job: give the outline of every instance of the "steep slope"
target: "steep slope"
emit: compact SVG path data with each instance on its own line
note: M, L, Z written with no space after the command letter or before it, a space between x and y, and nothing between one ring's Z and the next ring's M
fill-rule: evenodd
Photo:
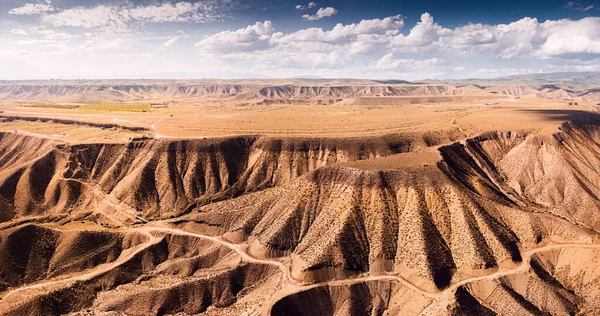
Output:
M0 315L55 315L92 309L96 311L121 312L125 311L136 314L158 314L184 312L197 313L210 309L233 305L239 300L243 301L250 287L256 287L262 284L274 290L279 287L281 278L276 267L241 262L241 258L229 249L213 242L193 237L165 234L131 245L131 250L113 258L108 270L101 265L95 269L83 270L74 269L64 276L35 284L31 288L5 293L0 304ZM100 251L96 250L86 256L91 258L91 254L99 256ZM88 234L84 231L72 231L71 234ZM44 253L39 253L41 257L48 258ZM81 266L80 269L87 269L91 266ZM83 249L73 250L83 252ZM97 295L100 290L103 294Z
M173 223L185 229L203 230L207 227L224 234L227 238L239 241L250 240L250 254L261 257L292 256L292 277L309 282L339 279L366 272L376 275L388 272L396 273L422 288L434 291L468 276L485 274L521 261L520 250L523 243L533 245L555 235L560 235L567 240L582 241L588 240L583 231L567 223L556 222L542 216L522 211L514 205L493 202L475 195L450 180L433 167L409 172L398 171L376 172L337 167L328 167L319 169L282 188L277 188L200 208L198 212Z
M0 278L0 293L10 287L16 287L37 281L58 276L62 274L79 272L98 265L116 260L122 252L139 244L146 238L142 234L129 234L95 231L61 231L34 225L27 225L20 227L1 231L0 236L0 264L3 268Z
M499 191L495 193L510 196L513 202L531 209L543 209L586 227L600 230L599 215L596 211L600 206L598 202L600 161L600 129L598 123L592 120L579 120L581 121L563 123L560 132L551 136L541 136L531 135L526 138L514 134L514 141L503 145L503 148L493 148L486 143L495 143L491 134L467 141L466 151L474 157L482 168L478 173L482 172L490 177ZM491 190L483 185L472 190L489 197L494 193L485 193ZM477 170L474 166L471 170Z
M387 281L368 281L349 285L335 285L315 287L305 291L288 296L279 301L272 307L271 315L275 316L284 315L381 315L385 314L396 315L412 315L417 316L431 302L429 298L414 292L395 282Z
M282 139L246 137L200 140L167 141L161 140L139 140L124 144L98 144L68 145L29 137L10 134L1 134L5 141L0 141L0 163L3 167L0 172L0 220L6 221L17 216L39 215L81 210L97 204L114 209L114 204L120 204L131 215L141 210L147 218L163 218L177 215L195 206L282 184L318 168L330 164L385 156L402 152L408 152L419 146L427 146L449 141L459 135L458 130L442 131L434 137L429 134L397 134L378 137L357 138L352 140L294 138Z
M548 137L520 132L492 132L438 148L441 158L435 165L382 170L364 170L334 165L341 162L382 157L448 141L456 131L438 135L400 134L369 138L331 139L241 137L187 141L139 140L124 144L98 144L70 145L13 134L0 134L0 195L4 222L0 234L0 267L11 267L0 272L0 315L128 312L146 314L181 313L238 314L270 310L274 314L433 314L438 315L551 314L595 313L598 309L600 270L594 263L599 257L598 195L600 162L600 123L592 119L562 124L560 132ZM88 232L67 225L100 225ZM140 215L149 220L175 218L146 224L135 218ZM49 221L47 214L64 214L62 221Z
M491 273L496 270L520 263L522 250L559 236L563 240L573 242L589 242L588 229L597 227L597 207L593 198L595 186L589 189L580 175L585 165L587 178L598 179L595 164L599 163L594 135L599 126L583 122L564 124L562 132L548 139L549 147L554 148L548 155L537 152L539 136L514 133L491 133L469 140L464 145L459 143L440 148L443 159L437 166L401 171L370 171L339 167L322 167L283 186L200 208L196 213L172 223L180 227L199 230L209 229L235 241L250 241L250 254L261 257L292 256L292 277L310 282L340 279L362 273L378 274L393 272L428 290L440 289L467 277ZM510 184L515 183L513 170L532 175L539 169L537 159L552 159L556 172L539 172L540 178L534 178L545 191L530 194ZM560 147L566 148L583 147L576 152L585 155L584 159ZM549 203L542 203L545 196L570 197L560 200L548 198ZM555 183L544 177L545 173L557 179ZM532 188L531 182L520 182Z
M515 314L513 313L562 315L573 314L596 314L600 309L597 299L599 293L600 271L592 262L598 259L600 252L596 249L579 248L555 250L536 254L532 259L527 270L522 273L512 275L495 280L475 282L464 287L475 298L499 314Z

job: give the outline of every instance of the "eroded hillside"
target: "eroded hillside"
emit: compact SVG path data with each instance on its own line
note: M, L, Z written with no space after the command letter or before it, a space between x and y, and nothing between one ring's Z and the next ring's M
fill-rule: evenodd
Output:
M160 219L178 215L198 205L234 197L244 193L280 185L325 165L356 160L361 160L407 152L419 146L433 146L456 139L460 134L454 129L437 134L401 134L352 140L295 138L277 139L266 137L239 137L219 139L170 141L144 139L126 144L94 144L70 145L23 135L8 133L1 134L0 151L3 155L0 164L2 218L7 220L16 216L39 215L64 212L71 209L79 210L87 208L93 203L99 203L100 207L110 207L118 201L122 206L115 216L123 216L130 211L142 210L141 214L146 217Z
M591 119L563 123L555 135L539 134L530 131L490 132L458 142L462 133L455 129L437 133L409 133L357 138L285 138L250 136L199 140L170 140L142 139L123 144L73 144L10 133L0 134L0 315L49 314L163 314L382 315L432 315L593 314L598 311L600 269L594 264L600 250L599 180L600 162L600 122ZM385 169L339 166L343 163L420 153L425 149L439 152L439 160L433 164Z
M302 104L329 104L355 98L375 97L379 98L417 96L454 96L478 94L497 94L513 96L534 96L550 99L567 99L591 102L600 102L600 94L597 89L581 88L549 84L526 84L509 82L500 84L494 83L488 86L469 84L452 85L444 83L412 83L389 84L372 81L360 81L338 82L333 80L290 82L285 82L274 80L265 80L256 82L234 81L223 81L219 82L162 80L164 81L131 80L124 82L113 81L103 82L92 81L8 82L0 82L0 102L20 101L21 102L127 102L145 100L227 100L255 104L291 103Z

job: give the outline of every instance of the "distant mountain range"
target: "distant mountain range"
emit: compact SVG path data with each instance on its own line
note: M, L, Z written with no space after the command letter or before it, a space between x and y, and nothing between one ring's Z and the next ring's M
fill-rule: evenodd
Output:
M482 83L489 82L493 83L530 84L550 84L585 85L600 85L600 72L555 72L553 73L545 73L529 74L515 75L485 79L480 79L476 78L453 80L431 80L434 81L443 82L451 84L472 83Z

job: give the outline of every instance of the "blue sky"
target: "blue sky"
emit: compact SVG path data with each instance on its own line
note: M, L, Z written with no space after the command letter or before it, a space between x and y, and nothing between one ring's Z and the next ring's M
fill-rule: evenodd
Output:
M207 77L229 78L306 76L404 79L493 77L512 74L563 71L600 71L600 5L595 1L402 1L384 0L358 1L208 0L204 1L184 0L125 0L111 1L89 0L1 0L0 8L0 79L95 78L174 78Z

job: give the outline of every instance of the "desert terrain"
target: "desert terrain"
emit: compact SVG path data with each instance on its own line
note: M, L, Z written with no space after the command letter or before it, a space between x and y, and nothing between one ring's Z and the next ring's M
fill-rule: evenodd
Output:
M497 80L429 81L418 82L341 79L0 81L0 315L536 315L600 315L600 115L600 82L589 79L522 77Z

